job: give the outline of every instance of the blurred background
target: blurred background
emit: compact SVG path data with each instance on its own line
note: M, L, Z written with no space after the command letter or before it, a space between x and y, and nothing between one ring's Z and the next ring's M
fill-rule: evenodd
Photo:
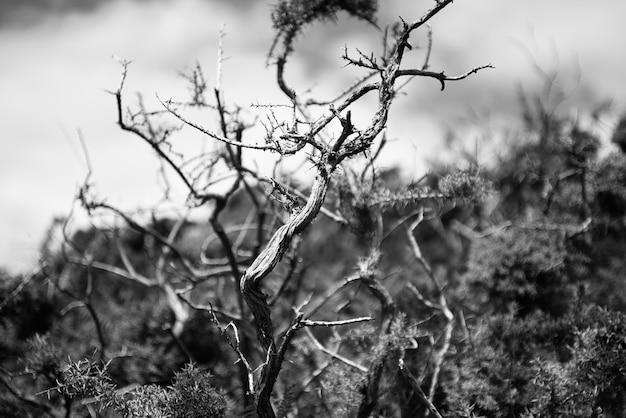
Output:
M123 209L149 205L160 198L157 160L143 142L117 128L115 102L107 91L118 88L121 67L111 56L132 60L125 90L127 103L134 104L134 92L142 91L149 107L159 107L154 94L164 98L184 98L188 87L178 73L200 63L211 86L216 80L216 56L220 27L225 27L222 87L226 101L247 109L254 103L285 103L274 81L274 68L266 68L267 54L273 38L270 16L272 1L239 0L1 0L0 5L0 266L14 273L30 270L37 262L38 247L53 216L66 216L87 170L77 131L81 130L93 166L92 180L99 195ZM453 76L485 63L496 66L458 83L448 83L443 93L435 80L416 80L404 89L407 94L395 102L387 134L392 141L380 163L387 167L399 166L408 178L421 176L432 161L449 161L462 150L474 150L480 163L487 164L498 148L485 143L486 132L505 132L520 120L519 91L536 92L542 89L537 67L558 73L557 83L572 94L565 106L569 112L611 98L611 111L601 124L607 137L626 105L626 54L625 2L621 0L526 0L477 0L455 2L431 22L434 38L430 68ZM297 91L313 88L323 99L332 96L363 73L342 66L342 49L381 52L380 34L372 27L340 15L339 22L309 27L299 42L297 53L286 74ZM433 1L388 0L380 3L379 26L391 25L401 16L408 21L419 18ZM419 48L405 63L420 66L424 58ZM427 42L426 31L415 35L413 45L423 48ZM354 110L356 120L366 121L369 114L366 108ZM457 153L449 151L450 132L454 132ZM211 114L204 123L209 127L215 118Z

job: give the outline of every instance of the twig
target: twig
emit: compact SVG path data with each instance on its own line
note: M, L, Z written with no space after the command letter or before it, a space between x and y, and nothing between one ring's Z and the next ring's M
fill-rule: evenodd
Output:
M306 319L302 320L302 325L308 327L332 327L336 326L347 325L356 323L372 321L374 319L371 317L358 317L344 320L330 321L314 321Z
M222 72L223 56L223 40L225 36L225 24L220 25L219 34L218 49L217 58L217 62L216 81L215 90L221 91Z
M324 345L319 342L308 328L305 328L305 332L310 339L317 348L321 351L335 359L336 359L347 365L356 369L367 374L368 368L344 357L335 352L327 349Z
M445 88L445 81L456 81L465 79L471 75L476 73L481 70L489 68L496 68L489 64L476 67L470 70L465 73L458 76L448 76L443 72L435 72L426 70L418 69L410 69L400 70L396 73L398 77L407 76L418 76L434 78L440 82L442 92Z
M428 396L429 402L433 401L435 392L444 358L450 348L453 328L454 328L454 315L449 309L445 295L431 267L422 254L413 232L423 219L423 211L421 211L418 216L407 228L407 235L413 251L413 256L422 266L431 280L438 294L438 304L436 305L431 303L431 307L440 311L443 315L446 321L442 337L442 343L440 348L436 350L433 345L433 369ZM416 295L420 295L416 288ZM426 300L422 298L423 303Z
M422 294L416 287L416 286L409 282L407 285L408 289L412 292L417 299L426 306L434 310L441 310L440 306L425 298Z
M0 314L3 309L17 297L28 284L31 280L38 276L38 275L48 266L44 263L36 269L20 280L20 282L7 298L5 298L0 305Z
M192 127L210 137L226 144L244 148L260 150L264 150L276 152L280 152L275 146L247 144L237 141L232 141L209 130L185 118L172 107L171 102L164 102L157 94L157 98L167 111L185 124Z
M351 93L357 88L365 82L377 74L378 74L378 71L372 71L366 75L361 78L357 80L342 92L334 98L330 100L324 101L317 101L310 98L306 103L306 105L315 105L322 106L329 105L336 102Z
M325 293L314 306L309 309L308 314L309 317L315 313L331 299L338 291L352 283L359 281L359 276L355 275L347 278L342 282L336 284L328 289Z
M123 115L123 111L122 92L127 75L128 65L132 62L114 57L122 67L122 73L120 83L117 90L109 93L114 95L116 99L118 124L122 130L133 133L141 138L148 143L161 159L166 162L169 167L172 168L177 175L183 182L193 196L202 201L213 199L214 195L206 193L199 193L181 169L163 150L160 146L162 140L158 140L158 138L152 137L143 132L134 125L127 124ZM168 133L164 133L164 137L167 136ZM147 121L147 115L144 115Z
M421 387L417 379L408 369L404 363L403 359L399 359L398 366L401 373L409 382L414 391L418 396L426 405L430 413L432 414L437 418L443 418L436 408L433 404L431 399L428 398L424 392Z

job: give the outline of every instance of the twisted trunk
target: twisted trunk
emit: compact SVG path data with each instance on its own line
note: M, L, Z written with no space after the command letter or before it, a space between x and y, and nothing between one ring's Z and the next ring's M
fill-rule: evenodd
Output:
M295 235L303 231L315 218L319 212L326 195L330 180L330 170L320 169L312 187L311 193L304 207L275 232L267 245L240 279L240 289L244 299L250 308L256 321L257 336L266 353L266 364L264 365L260 381L257 402L257 412L261 418L271 418L275 417L270 401L271 393L281 365L277 363L277 354L270 308L267 302L267 297L261 289L262 280L274 269L285 253Z

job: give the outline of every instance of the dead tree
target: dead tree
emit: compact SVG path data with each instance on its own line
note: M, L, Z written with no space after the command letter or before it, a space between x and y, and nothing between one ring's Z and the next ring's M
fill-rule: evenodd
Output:
M299 329L317 327L340 327L373 320L368 314L334 321L312 319L318 309L339 291L355 282L365 287L380 304L379 343L382 351L398 317L396 304L379 271L384 226L383 213L395 205L410 202L416 210L391 229L407 224L408 248L431 281L434 296L424 296L414 285L406 284L417 300L445 319L442 335L432 346L428 390L420 389L424 378L416 378L399 357L399 368L432 414L437 415L433 402L441 366L449 346L455 318L447 303L444 289L423 255L413 233L426 213L436 215L432 202L451 197L421 186L401 193L373 192L377 186L375 162L386 142L384 134L392 104L405 83L415 77L434 78L444 90L447 82L461 80L491 65L479 66L455 77L429 68L432 40L429 21L453 1L438 1L417 20L400 22L391 30L379 30L375 23L376 2L281 1L275 6L273 18L277 36L268 56L276 71L276 82L288 102L255 108L265 111L265 139L254 142L245 137L250 126L238 108L227 104L221 85L222 45L218 52L218 80L210 96L200 65L184 75L191 84L192 96L190 101L159 100L164 108L149 112L140 99L138 111L126 108L124 92L130 61L119 60L123 70L118 88L111 92L115 99L118 126L146 143L162 163L166 197L172 174L188 192L187 208L210 207L209 223L212 229L200 253L200 263L181 252L177 244L186 215L165 234L94 195L88 177L77 198L90 213L101 211L112 214L130 228L150 237L159 246L151 278L137 271L122 246L117 246L123 266L115 266L90 259L88 251L68 251L68 260L75 265L100 270L161 291L175 317L171 337L177 341L193 309L206 311L236 354L244 410L264 418L277 416L272 403L281 369ZM367 251L356 273L325 293L294 304L292 319L276 318L273 308L284 286L270 298L263 286L282 260L287 259L291 267L283 278L284 285L296 275L300 236L321 213L336 222L362 230ZM363 74L331 100L320 100L288 84L286 72L303 27L318 20L333 18L341 10L371 23L372 30L381 31L384 48L380 55L344 50L343 61ZM305 189L292 186L283 177L265 178L242 157L256 152L277 155L277 166L291 156L307 156L313 183ZM384 357L367 366L351 364L367 376L357 416L370 417L379 402L379 387L384 367L392 357ZM183 127L199 131L212 146L209 150L189 158L175 151L173 136ZM223 225L221 215L231 199L242 190L253 206L247 219L239 225ZM412 49L411 36L425 28L428 41L421 67L405 67L404 58ZM378 103L366 126L356 126L353 120L354 104L374 94ZM326 204L329 191L336 190L339 176L346 181L342 213ZM197 122L191 111L215 111L217 123L215 130ZM306 330L319 349L349 364L339 353L328 349ZM224 257L209 256L204 249L215 243ZM214 283L212 297L199 291L200 283ZM289 109L290 116L282 121L274 110L280 106ZM226 302L232 294L237 295L234 303ZM103 342L104 358L111 357ZM356 169L348 163L360 159Z

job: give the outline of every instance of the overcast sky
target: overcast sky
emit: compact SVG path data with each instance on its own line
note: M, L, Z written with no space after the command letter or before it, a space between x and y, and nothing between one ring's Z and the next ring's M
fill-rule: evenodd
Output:
M0 264L13 272L31 269L37 259L37 247L52 216L66 214L86 171L75 130L81 128L91 156L98 195L126 209L152 202L157 192L155 159L144 143L116 128L114 100L105 90L117 88L120 68L110 55L132 59L127 88L129 101L134 91L142 91L152 104L155 92L165 98L183 98L187 87L176 74L198 60L204 67L208 81L213 85L219 26L226 24L223 88L227 101L245 105L283 101L273 82L273 70L265 68L265 55L271 42L270 1L151 0L103 0L90 2L66 0L0 1ZM520 82L530 90L536 83L525 49L546 67L559 67L564 74L571 74L579 64L584 82L600 97L614 98L616 113L626 109L626 55L625 0L458 0L433 21L434 41L431 68L452 75L489 62L497 67L459 83L450 83L442 93L434 80L421 80L412 84L394 106L388 136L401 139L391 145L383 161L388 167L400 163L407 173L423 171L425 158L436 158L444 129L473 110L495 125L505 125L518 114L516 94ZM363 23L341 20L339 26L325 24L322 31L309 28L299 45L302 51L286 75L300 91L316 85L321 93L328 93L359 75L349 69L341 69L341 47L379 48L378 36ZM431 1L382 0L380 25L394 22L398 15L407 20L417 19ZM420 62L419 52L406 64ZM416 38L416 44L424 44L423 33ZM612 128L610 119L606 124L607 135Z

